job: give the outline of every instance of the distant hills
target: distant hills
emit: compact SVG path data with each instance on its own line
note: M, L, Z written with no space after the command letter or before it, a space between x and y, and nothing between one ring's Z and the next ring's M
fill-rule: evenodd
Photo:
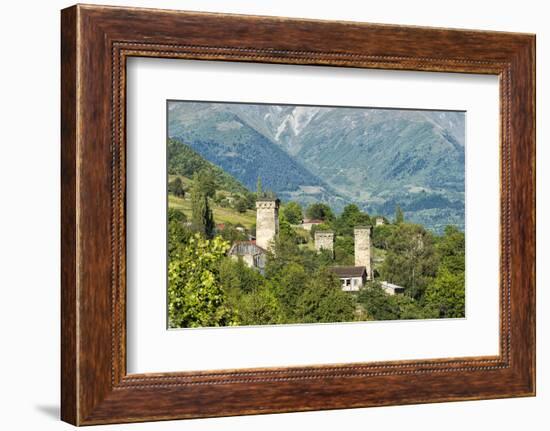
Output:
M315 201L326 201L338 212L348 203L355 203L372 214L381 214L392 218L397 204L403 209L407 218L439 232L448 224L453 224L464 230L464 150L465 116L463 112L317 107L273 105L186 102L168 102L168 136L185 143L207 160L220 167L250 189L254 190L259 175L265 188L276 192L282 199L298 201L305 205Z

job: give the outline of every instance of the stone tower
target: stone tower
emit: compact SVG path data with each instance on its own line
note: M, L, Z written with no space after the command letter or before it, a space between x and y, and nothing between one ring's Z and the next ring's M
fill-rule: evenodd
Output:
M371 238L372 230L372 226L362 226L354 228L354 244L355 266L363 266L366 268L367 276L368 280L373 280L372 265L372 243Z
M329 251L334 259L334 232L330 231L315 231L315 248L318 252L322 249Z
M272 241L279 234L279 222L278 213L280 200L276 199L261 199L256 202L256 244L266 250L270 249Z

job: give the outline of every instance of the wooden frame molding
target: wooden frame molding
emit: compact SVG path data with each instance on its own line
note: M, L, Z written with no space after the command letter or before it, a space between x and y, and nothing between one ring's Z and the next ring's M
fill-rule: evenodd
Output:
M534 35L245 16L159 10L77 5L62 11L61 44L62 53L61 136L62 240L61 419L76 425L375 406L535 395L535 39ZM276 368L127 375L126 368L125 272L126 114L126 59L131 56L388 69L492 74L500 76L501 135L501 218L500 275L500 352L498 356Z

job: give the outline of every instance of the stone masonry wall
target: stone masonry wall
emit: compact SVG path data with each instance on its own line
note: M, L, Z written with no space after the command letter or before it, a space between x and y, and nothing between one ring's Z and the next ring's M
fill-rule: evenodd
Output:
M323 249L330 251L334 258L334 233L331 231L315 231L315 248L318 252Z
M256 202L256 244L261 247L267 250L271 247L272 241L278 234L279 230L279 222L278 218L279 200L260 200Z
M354 244L355 266L365 266L368 280L372 280L372 244L371 239L372 227L368 226L364 227L356 227L354 230Z

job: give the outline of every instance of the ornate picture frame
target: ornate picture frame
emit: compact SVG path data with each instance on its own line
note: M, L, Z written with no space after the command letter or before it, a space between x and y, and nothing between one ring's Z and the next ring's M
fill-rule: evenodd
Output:
M406 404L527 396L535 395L535 35L493 32L292 19L146 9L78 5L62 10L61 36L62 202L62 234L61 419L75 425L82 425ZM144 57L380 69L487 74L500 77L500 219L494 222L500 224L500 351L497 356L320 365L289 367L193 371L129 375L126 370L126 59Z

